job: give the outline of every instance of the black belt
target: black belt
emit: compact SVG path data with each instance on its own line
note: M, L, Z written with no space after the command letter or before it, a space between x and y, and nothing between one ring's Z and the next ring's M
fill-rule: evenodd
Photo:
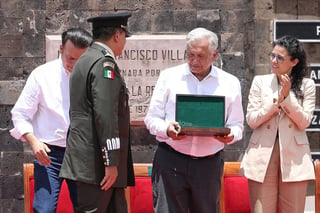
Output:
M58 146L54 145L52 145L45 143L48 147L48 148L52 149L61 150L65 150L65 147Z
M192 159L198 160L199 159L207 159L212 158L217 154L220 152L210 155L201 157L195 156L190 155L179 152L172 148L171 146L164 142L159 142L159 145L158 146L169 151L180 155L184 157L186 157Z

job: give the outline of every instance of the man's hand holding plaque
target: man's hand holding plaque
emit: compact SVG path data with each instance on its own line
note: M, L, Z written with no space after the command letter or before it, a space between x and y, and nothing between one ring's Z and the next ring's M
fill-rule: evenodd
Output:
M231 133L227 134L229 135L218 135L214 136L216 139L225 144L227 144L231 142L234 138L234 135Z
M170 122L168 127L167 130L167 135L173 139L174 140L180 140L186 138L186 135L182 134L179 134L181 130L181 127L178 122L174 121L172 122Z

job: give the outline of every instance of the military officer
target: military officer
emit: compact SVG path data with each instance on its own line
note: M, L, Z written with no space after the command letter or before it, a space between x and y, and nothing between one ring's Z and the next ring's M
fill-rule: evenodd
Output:
M125 187L134 185L134 178L133 167L130 144L130 121L128 99L128 91L124 80L121 76L116 62L115 57L120 55L126 43L126 37L130 36L127 26L128 19L132 14L125 12L123 13L105 14L100 16L89 18L87 21L92 23L92 33L94 41L86 53L79 60L75 65L70 80L70 124L66 150L60 174L61 177L71 179L77 182L78 207L77 212L127 212L127 207L124 192Z

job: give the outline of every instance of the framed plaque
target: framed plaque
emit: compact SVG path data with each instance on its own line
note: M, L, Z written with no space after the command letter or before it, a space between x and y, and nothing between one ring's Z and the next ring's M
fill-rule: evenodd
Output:
M201 95L176 94L176 121L180 124L181 128L180 134L202 136L225 135L230 134L230 129L225 127L225 96Z

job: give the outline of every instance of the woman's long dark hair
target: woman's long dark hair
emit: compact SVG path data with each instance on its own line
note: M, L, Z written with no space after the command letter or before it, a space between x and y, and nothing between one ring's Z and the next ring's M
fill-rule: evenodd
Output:
M302 98L302 95L301 86L303 78L306 76L307 72L307 67L306 56L302 43L300 42L294 37L286 35L277 40L273 42L273 47L277 45L286 49L288 53L291 58L291 60L297 59L300 61L292 68L291 77L291 90L293 91L297 98Z

